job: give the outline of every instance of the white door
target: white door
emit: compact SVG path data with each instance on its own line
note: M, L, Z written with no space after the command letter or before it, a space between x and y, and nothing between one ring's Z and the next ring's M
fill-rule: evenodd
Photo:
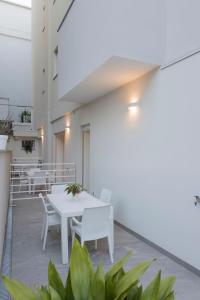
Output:
M82 182L83 188L87 190L88 191L90 191L90 130L88 125L82 127Z

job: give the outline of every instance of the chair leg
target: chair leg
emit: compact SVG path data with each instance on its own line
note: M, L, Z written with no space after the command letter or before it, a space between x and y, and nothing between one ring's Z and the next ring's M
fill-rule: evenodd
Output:
M71 230L72 240L72 246L74 244L75 236L75 231Z
M46 248L46 243L48 231L48 222L46 222L45 233L44 234L43 247L43 252Z
M97 250L97 240L95 240L95 250Z
M45 229L45 220L43 216L43 221L41 235L41 240L43 240Z
M84 241L81 237L81 245L83 248L84 244Z
M108 242L109 252L111 263L113 263L113 253L112 244L112 240L110 236L108 236Z

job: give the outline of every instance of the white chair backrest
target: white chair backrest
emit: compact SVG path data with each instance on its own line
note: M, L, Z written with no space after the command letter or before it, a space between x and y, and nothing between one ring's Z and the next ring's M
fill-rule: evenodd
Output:
M61 185L57 184L59 185L52 185L51 190L52 193L63 193L65 191L66 187L66 185Z
M33 179L34 184L42 184L40 185L44 184L44 185L46 184L47 176L46 171L41 171L39 172L34 172Z
M111 203L112 191L108 189L104 189L101 191L100 200L101 200L107 203Z
M44 210L47 215L48 213L48 211L46 202L44 197L40 192L39 197L41 198Z
M108 235L110 223L110 212L111 206L107 205L102 207L88 208L84 209L82 220L81 234L85 240L90 239L92 240L104 237Z

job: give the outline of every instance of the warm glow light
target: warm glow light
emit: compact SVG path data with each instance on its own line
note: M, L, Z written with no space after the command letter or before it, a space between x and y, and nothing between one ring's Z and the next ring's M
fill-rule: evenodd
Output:
M68 134L70 131L70 126L68 125L65 127L65 130Z
M128 107L129 110L131 111L135 111L135 110L137 107L137 103L130 103Z

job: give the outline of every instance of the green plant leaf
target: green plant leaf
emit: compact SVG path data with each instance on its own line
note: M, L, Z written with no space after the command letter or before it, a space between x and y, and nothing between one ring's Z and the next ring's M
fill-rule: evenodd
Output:
M117 287L116 288L116 300L119 300L121 296L125 294L131 288L137 283L140 278L146 271L148 269L152 262L146 261L148 262L144 262L138 265L137 266L126 273L119 282Z
M74 300L74 298L72 290L71 281L70 270L69 270L67 279L66 284L65 290L66 292L67 300Z
M86 247L82 248L77 240L75 240L72 251L70 259L70 272L71 284L73 293L75 300L88 300L89 295L90 291L90 286L94 273L90 259L87 252Z
M54 288L50 286L49 289L51 297L51 300L63 300L66 298L61 298L60 296Z
M172 276L166 278L162 280L161 281L159 295L159 300L166 300L166 299L168 300L168 298L167 298L171 293L176 280L176 277Z
M129 258L132 254L131 250L130 252L129 250L128 254L112 266L110 269L107 273L105 278L106 282L106 299L108 300L113 299L116 295L116 286L117 280L118 279L117 275L117 273L120 278L125 274L122 267L127 263Z
M49 286L50 286L60 295L61 299L65 299L65 288L61 279L56 269L54 264L50 261L49 263L48 270L48 280Z
M51 296L48 289L47 288L42 286L42 287L38 289L38 293L39 297L40 300L51 300Z
M161 276L161 271L159 271L155 277L151 282L146 288L143 293L142 298L142 300L157 300L158 298L160 288Z
M129 257L132 255L132 251L129 251L127 255L123 257L123 258L113 265L112 266L108 272L107 273L105 279L106 277L106 281L110 278L114 276L128 261Z
M134 287L130 289L127 295L127 296L126 300L141 300L142 298L142 286L139 287L135 286Z
M104 273L103 266L102 264L98 266L96 271L93 277L93 279L91 285L91 298L94 300L105 300L105 278Z
M38 298L36 294L29 288L27 287L23 284L15 280L11 280L8 278L4 276L3 275L2 279L5 286L11 296L14 300L38 300Z

